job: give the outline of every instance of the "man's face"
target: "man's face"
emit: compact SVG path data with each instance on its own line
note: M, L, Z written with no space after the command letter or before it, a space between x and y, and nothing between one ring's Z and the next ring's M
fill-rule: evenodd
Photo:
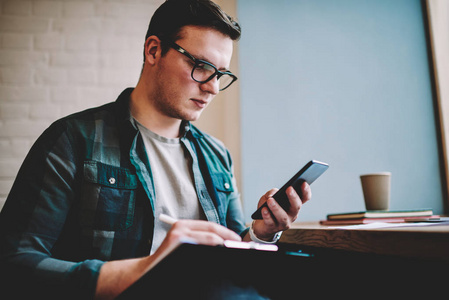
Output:
M155 105L159 112L168 117L183 120L194 121L198 119L204 109L212 100L219 91L218 82L216 77L210 81L202 84L194 81L191 76L192 69L194 65L193 61L184 55L173 49L171 49L160 59L158 67L158 75L154 82L147 83L156 85L156 94L154 98ZM233 50L233 43L230 38L215 30L196 26L187 26L182 29L181 34L182 38L175 42L196 58L210 62L220 70L228 70Z

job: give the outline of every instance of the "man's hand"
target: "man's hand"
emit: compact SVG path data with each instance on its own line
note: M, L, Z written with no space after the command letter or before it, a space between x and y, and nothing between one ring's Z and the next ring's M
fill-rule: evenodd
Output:
M241 241L241 237L233 231L221 225L212 222L196 220L180 220L174 223L160 247L161 248L168 247L173 244L178 244L184 239L189 239L194 241L199 244L215 246L214 245L222 245L224 240L230 240Z
M311 199L312 193L309 185L305 181L301 186L303 198L301 199L292 186L287 188L286 192L290 203L290 207L288 211L285 211L276 201L272 196L279 190L277 189L272 189L259 199L258 208L266 202L267 202L268 208L262 208L262 214L263 220L257 220L254 222L253 229L256 236L260 239L270 241L277 232L286 230L290 228L292 222L294 222L297 218L302 205Z
M241 241L241 237L237 234L227 228L215 223L205 221L193 220L178 220L172 227L161 245L153 255L141 258L120 260L107 262L101 268L97 284L96 295L96 299L112 299L116 297L162 259L184 239L189 239L194 241L199 244L210 245L222 245L224 240L232 240Z

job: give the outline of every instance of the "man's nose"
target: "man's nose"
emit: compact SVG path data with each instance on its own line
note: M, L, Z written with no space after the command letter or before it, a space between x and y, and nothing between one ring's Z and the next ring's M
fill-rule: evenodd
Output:
M211 94L216 95L219 93L219 81L215 75L212 79L205 83L200 84L202 90Z

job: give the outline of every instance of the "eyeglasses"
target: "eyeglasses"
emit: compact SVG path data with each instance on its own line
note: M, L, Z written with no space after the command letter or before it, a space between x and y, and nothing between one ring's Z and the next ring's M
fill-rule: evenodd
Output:
M235 75L228 71L221 71L217 69L214 65L204 60L198 59L193 56L180 46L174 42L169 42L170 47L189 58L195 63L192 69L191 76L193 80L199 83L206 83L211 80L216 76L219 83L219 91L223 91L227 88L238 79Z

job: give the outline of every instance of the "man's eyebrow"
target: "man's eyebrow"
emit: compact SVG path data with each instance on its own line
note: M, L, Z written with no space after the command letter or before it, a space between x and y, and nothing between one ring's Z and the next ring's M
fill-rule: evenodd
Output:
M228 67L223 67L221 68L217 67L217 65L213 63L208 59L202 55L196 55L192 53L193 56L197 59L205 61L215 66L218 70L223 71L227 71L231 72L230 71Z

